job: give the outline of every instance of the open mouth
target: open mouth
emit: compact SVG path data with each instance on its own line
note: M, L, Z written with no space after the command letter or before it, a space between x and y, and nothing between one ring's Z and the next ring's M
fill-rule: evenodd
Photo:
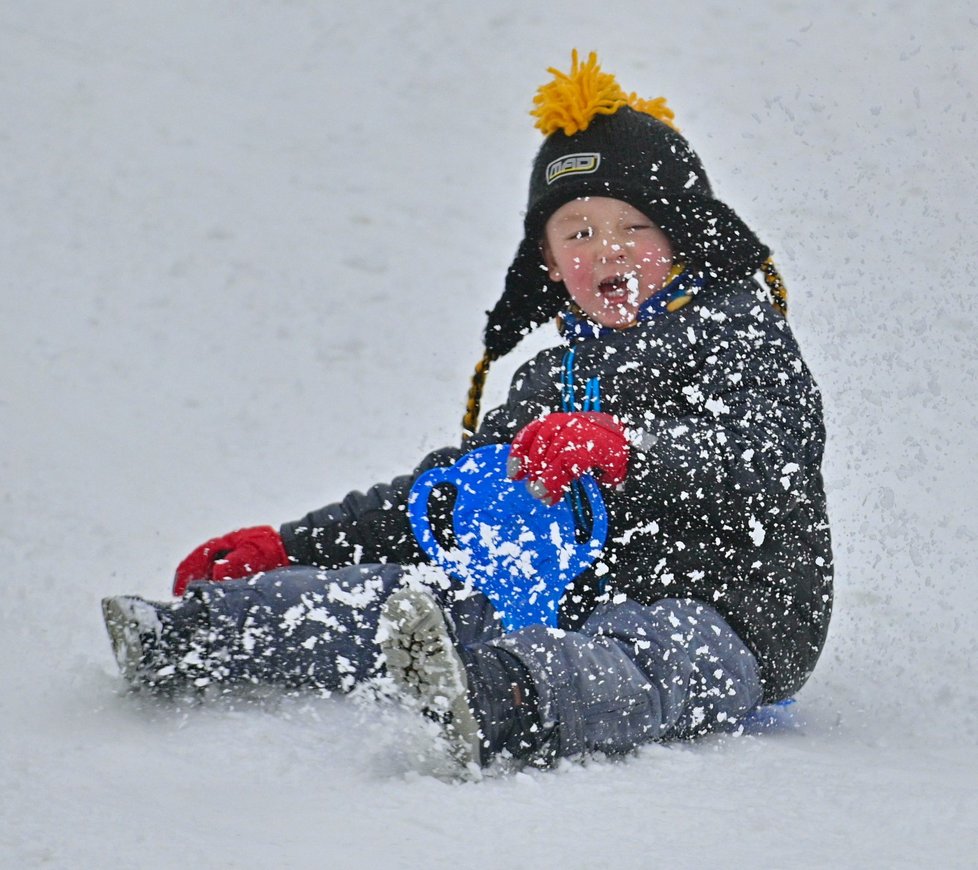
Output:
M639 281L633 272L625 275L616 275L610 276L599 283L598 290L602 296L617 299L623 299L630 295L638 294L639 286Z

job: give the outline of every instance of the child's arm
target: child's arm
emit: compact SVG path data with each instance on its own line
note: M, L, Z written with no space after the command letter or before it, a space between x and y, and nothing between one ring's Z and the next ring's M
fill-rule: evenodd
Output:
M407 501L412 485L419 474L431 467L451 464L461 451L446 449L429 454L413 474L396 477L391 482L372 486L365 492L353 491L340 501L311 512L299 520L282 525L280 531L286 551L293 562L331 568L360 563L391 563L412 564L424 560L408 520ZM437 494L431 500L436 504Z
M173 583L173 595L182 596L190 583L215 582L245 577L293 564L313 565L326 568L337 568L352 564L396 562L407 564L421 561L421 556L406 514L407 498L416 475L395 478L392 482L371 487L366 493L352 492L341 501L311 512L297 522L283 524L278 531L269 526L250 527L213 538L193 550L178 566ZM449 450L430 455L416 474L445 460L450 464L454 458ZM437 505L437 493L431 502Z

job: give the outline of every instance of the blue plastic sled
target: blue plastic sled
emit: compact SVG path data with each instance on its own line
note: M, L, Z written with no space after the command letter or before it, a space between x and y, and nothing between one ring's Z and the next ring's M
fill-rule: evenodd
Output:
M419 476L409 496L409 516L416 539L429 558L460 582L474 585L489 598L508 632L536 623L556 627L558 604L566 589L580 573L592 565L602 551L608 531L608 515L597 483L589 476L581 477L579 491L586 500L592 528L581 533L567 498L550 507L533 497L522 482L511 481L506 472L509 444L483 446L461 457L453 466L434 468ZM429 499L434 488L448 485L457 492L452 515L455 547L446 550L436 538L428 516Z

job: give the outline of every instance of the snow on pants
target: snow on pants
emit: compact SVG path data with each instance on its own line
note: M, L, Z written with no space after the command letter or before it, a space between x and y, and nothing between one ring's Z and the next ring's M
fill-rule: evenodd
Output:
M432 589L451 615L459 641L477 653L480 645L490 644L510 652L524 663L537 689L543 728L552 734L551 749L559 756L574 756L588 751L625 752L651 740L688 737L735 727L762 699L756 658L716 610L701 602L687 599L663 599L648 607L629 600L599 605L576 632L532 626L504 635L488 600L479 593L456 594L451 590ZM401 583L405 570L397 564L352 566L334 571L294 566L239 580L191 585L187 595L203 604L211 625L211 647L220 661L223 679L348 691L360 682L382 673L383 661L375 639L381 605Z
M734 729L760 702L762 693L756 658L715 609L691 599L663 599L648 607L629 600L599 605L575 633L533 625L492 642L515 655L527 666L538 692L543 730L553 730L556 756L573 756L589 751L626 752L649 740L692 737L713 731Z
M214 676L226 682L264 683L348 692L358 683L382 673L381 651L375 641L381 605L400 584L405 570L396 564L370 564L327 570L306 566L291 566L242 579L191 584L184 598L201 605L209 624L209 659L215 663ZM480 594L456 596L434 588L453 619L460 640L466 644L500 635L501 627L488 600Z

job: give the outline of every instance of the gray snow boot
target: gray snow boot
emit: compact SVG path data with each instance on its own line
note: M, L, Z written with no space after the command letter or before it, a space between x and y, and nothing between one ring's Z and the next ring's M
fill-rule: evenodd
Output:
M179 602L172 604L151 602L137 596L115 596L102 599L103 617L116 660L123 677L133 689L147 689L164 694L190 687L202 673L202 660L194 642L200 620L195 607Z
M405 695L419 703L425 716L438 723L447 742L450 755L461 767L472 770L481 766L480 745L482 738L479 722L469 704L466 669L447 617L438 601L426 592L406 587L398 590L389 597L382 607L380 645L385 656L388 673Z

